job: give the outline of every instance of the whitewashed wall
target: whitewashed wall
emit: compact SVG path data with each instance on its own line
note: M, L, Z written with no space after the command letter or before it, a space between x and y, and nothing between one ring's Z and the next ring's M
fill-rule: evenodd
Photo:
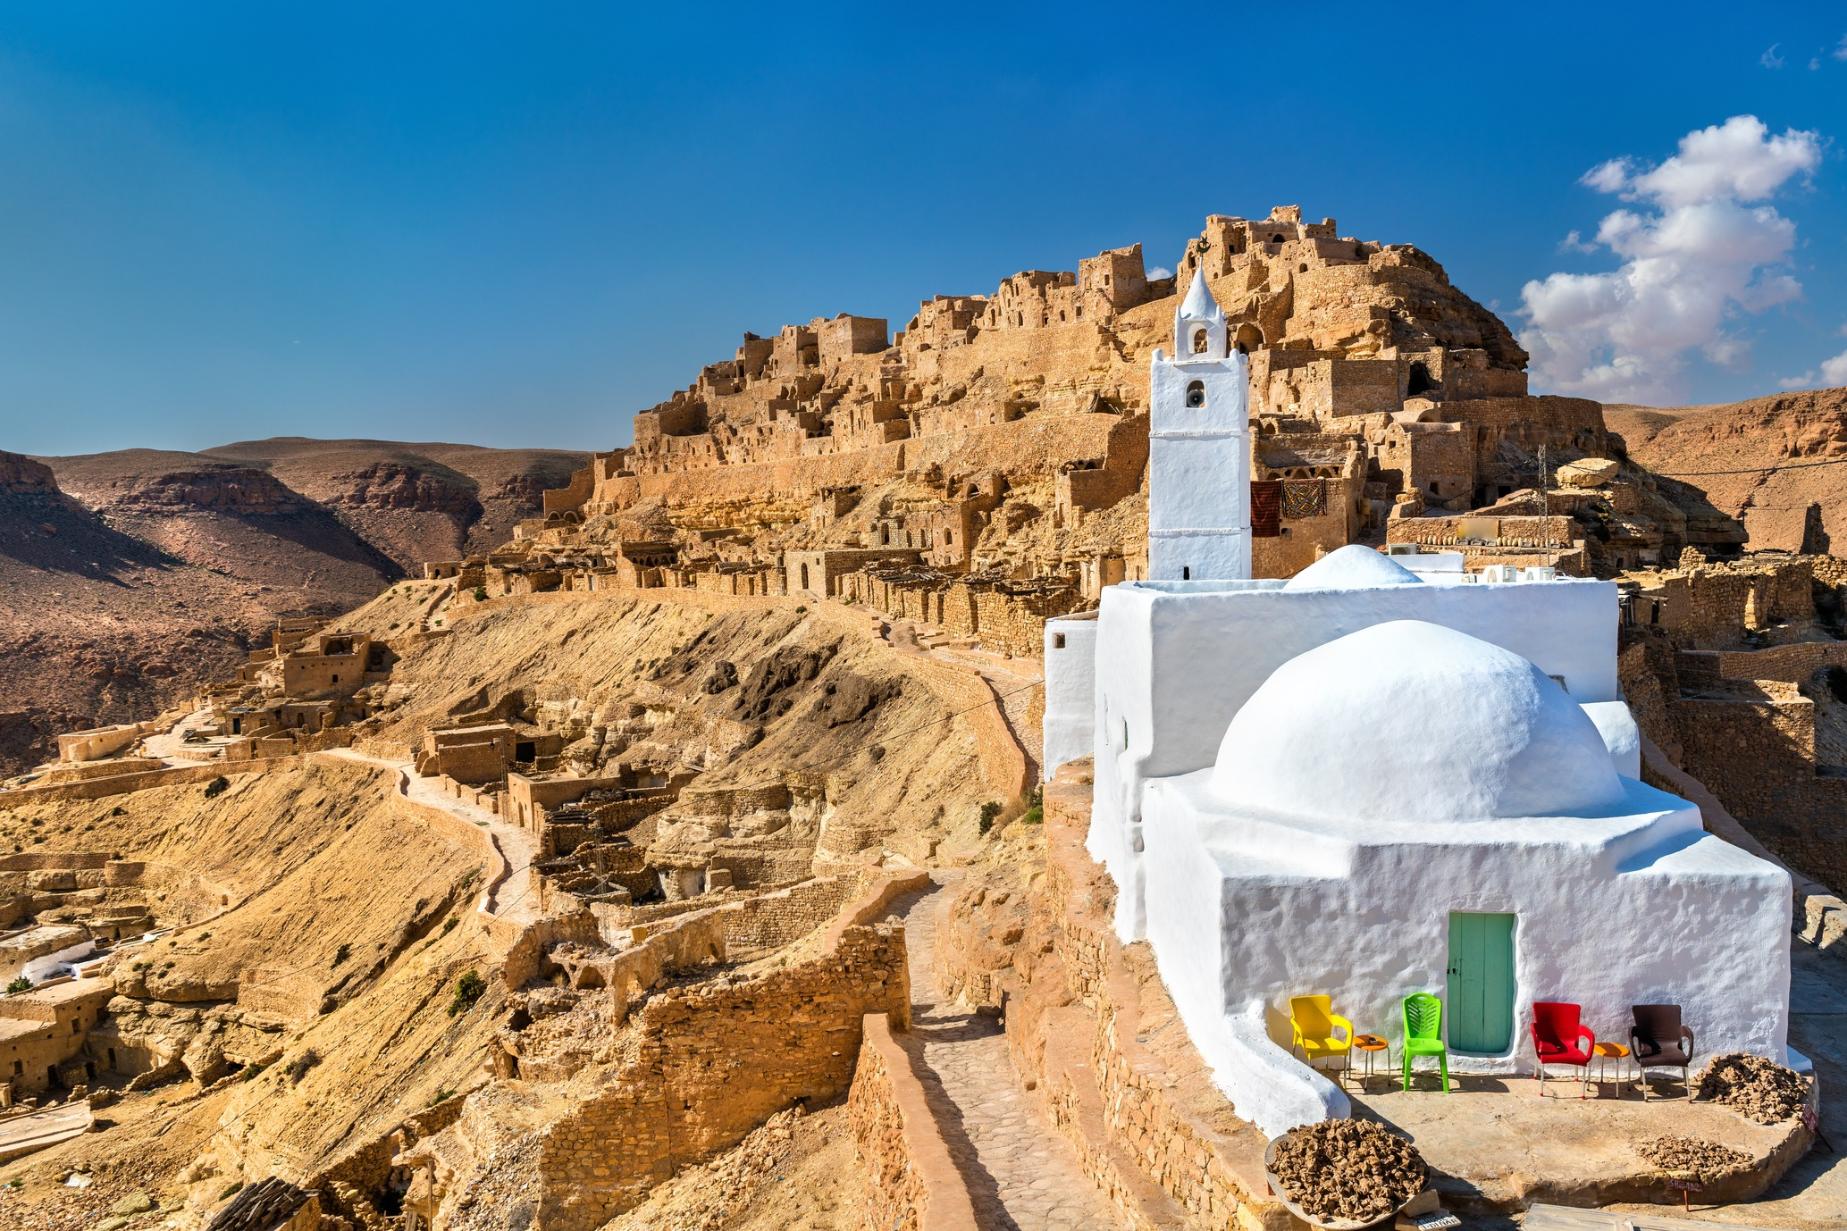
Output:
M1635 781L1625 782L1627 816L1405 826L1376 839L1237 811L1212 791L1207 771L1149 784L1144 821L1147 929L1164 982L1226 1094L1276 1080L1271 1062L1225 1042L1222 1021L1248 1020L1261 1008L1284 1049L1289 996L1325 992L1358 1029L1400 1040L1399 1001L1412 990L1446 995L1448 915L1452 910L1515 913L1515 1038L1500 1056L1451 1056L1453 1071L1502 1073L1533 1070L1527 1025L1533 1000L1566 1000L1584 1005L1586 1023L1598 1036L1626 1040L1633 1003L1680 1003L1703 1056L1736 1049L1787 1060L1790 898L1788 873L1702 831L1695 807ZM1273 1135L1311 1111L1300 1089L1260 1128Z
M1433 581L1367 588L1293 591L1274 581L1201 583L1133 582L1105 588L1098 616L1094 756L1095 789L1088 849L1118 881L1117 932L1126 942L1145 935L1137 834L1142 786L1148 779L1186 773L1211 764L1231 717L1280 664L1317 645L1388 620L1418 619L1450 627L1510 650L1565 680L1568 692L1580 703L1621 701L1616 662L1617 589L1610 581L1562 579L1548 582L1481 584Z

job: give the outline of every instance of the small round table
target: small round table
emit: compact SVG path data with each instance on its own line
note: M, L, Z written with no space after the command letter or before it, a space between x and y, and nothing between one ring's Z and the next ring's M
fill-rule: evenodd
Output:
M1359 1034L1354 1037L1351 1046L1352 1051L1361 1053L1364 1059L1364 1069L1356 1076L1363 1090L1366 1084L1375 1074L1375 1062L1380 1053L1385 1053L1389 1076L1390 1063L1389 1052L1389 1042L1385 1038L1372 1034Z
M1617 1080L1619 1084L1625 1080L1623 1073L1623 1062L1630 1056L1630 1048L1625 1044L1613 1041L1600 1041L1595 1044L1593 1051L1598 1067L1596 1080L1600 1087L1608 1078L1609 1061L1616 1061Z

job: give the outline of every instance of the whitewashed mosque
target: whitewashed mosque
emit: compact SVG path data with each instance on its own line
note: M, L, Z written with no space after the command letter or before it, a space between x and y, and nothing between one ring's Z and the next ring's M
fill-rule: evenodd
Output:
M1337 550L1288 581L1251 580L1246 357L1229 349L1224 315L1198 275L1176 315L1175 356L1153 356L1150 410L1149 579L1106 588L1096 616L1047 624L1045 773L1081 756L1093 758L1093 810L1087 845L1117 884L1116 930L1125 941L1146 939L1193 1041L1240 1112L1268 1133L1349 1112L1346 1094L1290 1053L1289 997L1321 992L1362 1031L1396 1028L1402 996L1424 990L1443 996L1450 1065L1461 1072L1532 1072L1527 1026L1533 1001L1574 1001L1598 1033L1626 1037L1632 1004L1680 1004L1705 1056L1738 1049L1807 1067L1787 1046L1791 885L1787 872L1705 832L1696 805L1639 782L1639 731L1618 689L1616 585L1537 570L1495 581L1463 574L1459 556L1388 557L1358 545Z

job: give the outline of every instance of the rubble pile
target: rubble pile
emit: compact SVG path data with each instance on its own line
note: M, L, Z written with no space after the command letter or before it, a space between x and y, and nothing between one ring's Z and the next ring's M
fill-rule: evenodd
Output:
M1411 1143L1373 1122L1342 1119L1325 1121L1295 1129L1276 1141L1270 1171L1294 1203L1313 1217L1360 1220L1384 1218L1424 1188L1428 1167Z
M1728 1106L1748 1118L1762 1124L1776 1124L1795 1117L1806 1103L1809 1088L1807 1079L1798 1073L1758 1056L1742 1053L1733 1053L1714 1057L1699 1078L1698 1097Z
M1749 1168L1753 1164L1750 1156L1726 1146L1704 1139L1669 1135L1641 1142L1637 1148L1640 1155L1650 1163L1665 1172L1691 1172L1703 1183Z

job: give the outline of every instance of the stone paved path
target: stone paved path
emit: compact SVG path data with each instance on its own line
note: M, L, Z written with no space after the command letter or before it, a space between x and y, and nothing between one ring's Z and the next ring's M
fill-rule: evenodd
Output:
M900 902L895 913L905 921L913 1001L913 1030L903 1041L922 1062L918 1067L930 1102L972 1196L981 1231L1102 1231L1121 1222L1079 1168L1073 1150L1040 1115L1018 1083L999 1021L940 1002L934 967L938 919L950 900L949 888L939 887Z

